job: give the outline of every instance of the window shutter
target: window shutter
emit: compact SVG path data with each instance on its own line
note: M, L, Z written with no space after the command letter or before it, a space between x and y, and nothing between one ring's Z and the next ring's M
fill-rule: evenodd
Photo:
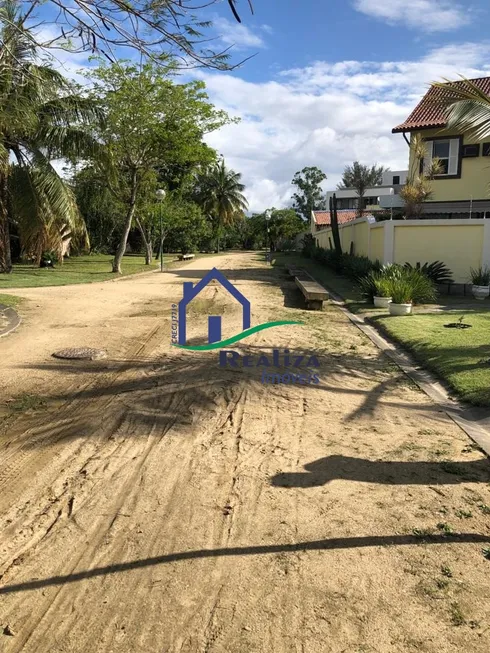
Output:
M450 139L450 149L449 158L448 175L458 175L459 159L459 146L460 144L459 139Z
M426 148L426 155L424 158L424 173L427 173L432 163L433 157L433 141L427 141L425 142Z

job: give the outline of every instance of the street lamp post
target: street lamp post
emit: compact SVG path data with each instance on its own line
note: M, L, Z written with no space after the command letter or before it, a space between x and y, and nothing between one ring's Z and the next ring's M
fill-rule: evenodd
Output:
M270 264L270 234L269 223L272 216L272 213L270 209L265 210L266 230L266 262L267 260Z
M163 246L163 201L166 195L165 190L159 188L156 192L156 196L160 206L160 266L160 272L164 272Z

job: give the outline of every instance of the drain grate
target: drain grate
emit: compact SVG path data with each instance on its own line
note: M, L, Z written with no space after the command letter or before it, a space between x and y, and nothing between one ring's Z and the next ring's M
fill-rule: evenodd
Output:
M77 360L96 360L106 358L107 354L106 351L92 348L82 347L77 348L69 348L58 351L52 354L53 357L62 359Z

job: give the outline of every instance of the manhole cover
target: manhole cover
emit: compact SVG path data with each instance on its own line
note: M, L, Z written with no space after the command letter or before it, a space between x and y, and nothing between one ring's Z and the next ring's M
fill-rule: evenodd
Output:
M70 348L61 350L52 354L54 357L63 359L88 360L95 360L105 358L107 354L104 350L95 349L93 348L81 347L79 348Z

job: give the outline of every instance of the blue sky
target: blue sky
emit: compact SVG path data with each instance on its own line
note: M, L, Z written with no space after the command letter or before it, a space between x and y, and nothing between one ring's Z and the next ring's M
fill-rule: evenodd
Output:
M246 0L239 0L238 7L244 23L235 23L226 1L205 9L204 16L213 19L216 47L234 45L234 61L256 55L238 69L225 73L199 69L189 75L205 80L212 102L242 120L209 136L207 141L222 153L230 166L243 173L251 210L256 211L272 206L280 207L289 205L292 191L291 180L295 172L306 166L317 165L329 176L324 189L335 188L345 165L357 160L369 164L383 164L394 170L407 168L407 146L401 135L391 135L391 129L406 118L432 81L462 75L473 77L490 75L490 6L487 0L396 0L254 0L255 16L250 15ZM60 54L66 72L71 75L86 62L84 55Z
M435 0L254 0L255 16L251 16L246 0L239 0L238 4L244 27L235 27L226 1L216 7L219 25L225 34L229 22L229 40L236 36L236 59L240 60L240 55L255 51L258 55L240 70L244 78L253 81L266 81L279 70L307 66L317 60L341 61L348 60L369 60L381 62L387 60L411 58L422 48L453 43L488 39L489 3L485 0L461 3ZM253 40L261 44L254 48Z
M394 170L407 168L408 159L407 146L401 135L391 135L391 129L406 118L432 81L463 75L473 77L490 75L489 3L485 0L466 0L464 5L454 0L313 0L255 1L255 16L250 15L244 0L239 3L243 22L241 26L234 24L225 2L220 6L214 26L226 43L235 42L236 58L257 54L242 67L228 74L203 73L212 99L221 107L242 118L240 125L227 127L211 137L209 142L224 154L230 165L244 174L252 210L289 204L291 193L290 181L295 171L309 165L318 165L328 176L325 189L335 188L344 167L356 159L368 164L383 164Z

